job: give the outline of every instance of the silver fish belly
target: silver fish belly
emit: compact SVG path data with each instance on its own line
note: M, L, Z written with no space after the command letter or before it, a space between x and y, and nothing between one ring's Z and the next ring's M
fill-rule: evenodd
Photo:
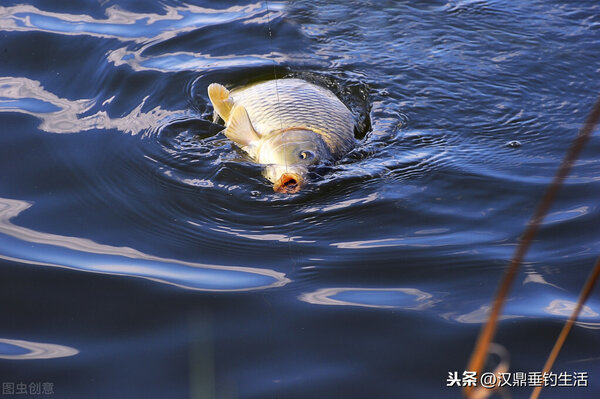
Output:
M216 83L211 84L208 89L209 97L217 115L223 119L226 126L225 135L245 150L256 162L267 165L265 172L266 177L274 183L274 190L284 192L297 192L307 181L308 167L324 160L337 160L354 147L354 118L349 109L329 90L300 79L279 79L254 84L229 91L221 85Z

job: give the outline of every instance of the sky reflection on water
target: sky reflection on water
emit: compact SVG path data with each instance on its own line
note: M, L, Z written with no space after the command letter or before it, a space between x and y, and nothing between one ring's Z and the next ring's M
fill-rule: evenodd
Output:
M76 270L142 278L187 289L203 291L244 291L284 286L291 281L284 274L265 268L253 268L249 267L213 265L161 258L143 253L132 248L103 245L88 239L45 233L16 225L10 220L33 205L28 202L4 198L0 198L0 259L45 266L62 267Z
M50 359L74 356L78 354L79 350L69 347L55 344L34 342L14 339L0 338L0 359L13 360L29 360Z
M104 110L85 116L80 116L96 105L95 101L90 99L70 100L59 97L43 88L40 82L25 78L5 77L0 77L0 112L17 112L31 115L41 120L39 128L47 133L78 133L96 129L116 129L125 133L134 135L154 129L167 119L189 115L191 112L177 112L164 110L159 106L147 112L142 111L147 97L135 108L128 114L122 117L111 118ZM108 103L104 101L103 106Z
M330 288L320 289L314 292L302 294L299 298L302 301L319 305L350 306L355 306L371 308L390 309L396 308L400 309L423 310L433 306L436 302L433 295L414 288L360 288L343 287L339 288Z
M130 12L117 6L107 7L105 19L95 19L88 15L80 15L42 11L34 6L24 4L11 7L0 7L0 30L17 31L39 31L72 35L88 35L103 38L114 38L122 40L132 40L144 42L150 39L166 40L179 34L211 25L222 24L243 19L249 20L254 23L263 23L262 20L251 20L257 15L266 11L265 2L258 2L251 4L231 7L223 9L213 9L192 5L185 5L178 7L165 5L164 14ZM283 3L273 1L268 8L272 11L277 11L274 16L280 14Z
M109 50L107 60L117 66L125 64L137 71L154 70L163 72L213 68L249 67L271 64L274 58L279 64L285 60L285 56L280 53L218 56L199 52L182 51L151 56L143 56L144 52L155 44L164 42L182 35L212 26L224 25L236 21L246 24L265 25L268 21L275 21L283 16L283 2L273 2L269 4L268 13L264 2L230 7L223 9L213 9L190 5L184 5L179 7L165 6L165 14L131 12L115 6L106 8L106 19L95 19L90 16L48 12L29 5L19 5L11 7L0 7L0 31L37 31L70 35L85 35L105 39L117 39L127 44L123 47ZM131 47L128 43L136 44Z

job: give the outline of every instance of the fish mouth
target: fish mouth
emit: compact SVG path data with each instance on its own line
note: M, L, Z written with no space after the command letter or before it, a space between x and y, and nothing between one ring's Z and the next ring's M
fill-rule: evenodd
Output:
M301 176L296 173L283 173L276 183L273 186L274 191L282 193L286 193L290 194L297 193L302 187L304 182Z

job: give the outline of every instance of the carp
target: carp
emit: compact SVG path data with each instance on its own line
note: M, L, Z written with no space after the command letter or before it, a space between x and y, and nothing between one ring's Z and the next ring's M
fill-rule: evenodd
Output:
M234 89L230 91L220 84L213 83L208 86L208 94L215 111L214 118L216 123L219 117L225 122L224 134L247 153L255 162L265 165L263 174L273 185L274 192L295 193L305 186L308 180L309 167L320 163L337 160L354 147L354 118L350 110L330 90L297 78L287 78L265 81Z

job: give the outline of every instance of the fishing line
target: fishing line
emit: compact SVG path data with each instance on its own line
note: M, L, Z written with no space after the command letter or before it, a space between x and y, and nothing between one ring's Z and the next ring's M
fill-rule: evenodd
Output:
M280 105L280 100L278 86L277 76L276 69L277 63L274 56L274 52L273 39L271 25L269 4L268 0L265 0L266 7L267 13L267 23L269 39L270 50L270 54L273 62L273 70L277 103L277 112L280 123L280 130L283 130L283 126ZM287 158L285 155L285 150L284 155L285 169L287 172L288 168ZM286 144L284 140L284 146Z
M277 75L276 71L277 63L274 56L274 51L273 38L271 26L270 13L269 3L268 0L265 0L266 9L267 13L267 23L269 39L270 51L271 56L273 63L273 70L277 103L277 112L280 123L280 130L283 131L283 124L281 112ZM291 234L288 237L287 241L288 251L288 255L292 261L295 268L296 262L292 254L291 247L291 241L293 233L292 230L292 225L289 226ZM287 152L284 149L284 160L286 173L288 170ZM283 144L285 149L286 144L285 140Z
M599 97L562 162L548 189L544 195L534 215L529 221L516 249L512 259L500 284L492 305L488 320L481 331L467 367L467 371L475 371L479 376L488 352L489 346L495 334L497 322L510 288L515 278L519 268L539 228L546 216L559 190L579 155L592 134L600 118L600 97ZM463 391L466 396L470 398L475 387L466 386Z

